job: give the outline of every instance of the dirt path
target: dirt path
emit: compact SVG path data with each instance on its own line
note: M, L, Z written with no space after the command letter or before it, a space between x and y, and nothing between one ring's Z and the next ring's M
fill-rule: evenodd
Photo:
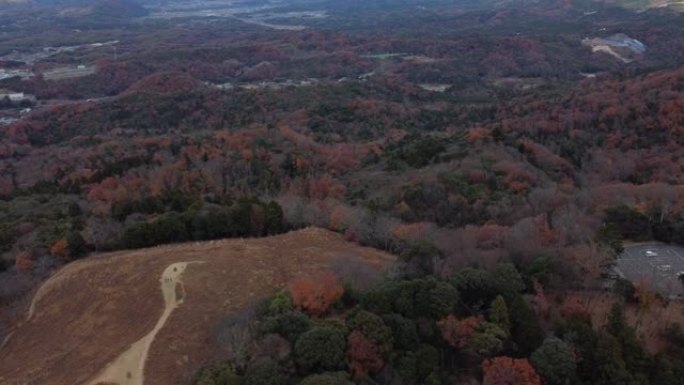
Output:
M160 282L165 304L164 311L153 329L145 336L136 342L125 352L107 366L104 371L88 384L90 385L105 384L132 385L143 385L144 368L150 347L158 332L164 325L175 308L182 304L185 292L181 281L181 277L189 262L180 262L169 265L163 272Z
M614 50L611 46L607 45L598 45L593 47L592 48L592 52L603 52L608 54L618 59L627 64L632 62L634 60L626 58L622 56Z

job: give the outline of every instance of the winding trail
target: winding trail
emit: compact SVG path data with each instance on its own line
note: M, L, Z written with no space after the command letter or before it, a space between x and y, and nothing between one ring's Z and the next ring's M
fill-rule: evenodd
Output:
M207 342L215 338L215 327L229 314L240 312L299 278L335 271L351 279L360 271L386 272L396 258L392 255L345 241L340 234L316 228L307 228L275 236L256 239L236 239L168 245L151 248L98 254L67 264L37 289L25 312L14 314L13 334L5 341L0 339L0 384L83 385L187 385L187 379L177 373L192 373L215 357L219 347ZM360 284L371 278L359 277ZM193 261L203 261L202 265L194 265Z
M184 271L189 263L203 263L201 262L178 262L170 265L165 269L161 277L160 282L165 304L164 310L155 327L145 336L136 342L126 351L113 361L94 379L88 383L89 385L106 384L131 385L143 385L144 369L150 347L157 334L167 321L174 309L182 304L185 293L181 278Z
M633 60L624 57L614 50L611 46L607 45L598 45L593 47L592 48L592 52L603 52L608 54L618 59L627 64L632 62Z

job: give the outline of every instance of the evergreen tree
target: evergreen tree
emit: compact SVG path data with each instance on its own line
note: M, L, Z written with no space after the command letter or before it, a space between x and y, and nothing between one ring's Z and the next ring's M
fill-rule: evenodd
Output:
M535 350L543 341L545 336L542 328L536 316L522 297L518 295L513 301L510 310L511 329L513 340L516 344L520 353L526 356Z
M503 329L506 333L510 333L511 326L510 321L509 315L509 311L503 296L499 295L492 301L490 308L489 317L491 322L497 325Z
M572 348L566 342L554 337L545 339L541 347L534 351L530 358L532 364L543 379L547 385L570 385L575 382L577 366Z

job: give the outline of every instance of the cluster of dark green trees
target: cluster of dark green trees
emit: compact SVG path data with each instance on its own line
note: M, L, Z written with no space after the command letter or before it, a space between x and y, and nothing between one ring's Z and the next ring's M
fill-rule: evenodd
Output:
M151 221L139 222L127 227L121 242L121 246L127 248L136 248L147 247L161 244L187 241L192 240L206 240L230 237L262 236L280 233L284 230L282 209L278 203L273 201L267 203L254 199L250 200L245 199L225 205L207 203L203 204L192 205L182 212L172 211L164 213ZM125 212L138 210L150 213L164 210L162 203L146 201L142 202L135 202L122 208L118 208L115 215L123 216Z
M642 241L655 240L668 243L684 244L684 217L680 215L670 215L663 207L652 207L645 214L627 205L619 205L605 210L604 222L599 234L599 240L610 245L618 252L622 251L622 240L626 239L636 241Z
M235 359L206 367L198 372L196 385L278 385L415 384L450 384L483 377L483 362L495 357L505 356L523 360L534 370L527 380L512 374L507 380L487 378L486 369L484 384L529 385L671 385L680 384L684 374L684 363L679 355L652 355L646 352L637 338L634 329L627 325L621 304L612 308L608 325L597 330L586 313L542 316L531 306L529 278L520 274L513 264L501 264L491 271L467 267L450 279L440 279L430 276L419 278L394 278L381 281L368 291L360 292L347 287L345 293L325 317L311 317L298 309L289 293L280 293L260 306L250 323L255 331L250 342L223 347L233 351ZM684 351L684 337L672 342L679 345L679 351Z

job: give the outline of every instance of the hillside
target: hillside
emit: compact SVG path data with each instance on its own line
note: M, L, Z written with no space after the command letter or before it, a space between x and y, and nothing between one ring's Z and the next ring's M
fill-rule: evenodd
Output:
M166 291L164 295L167 304L173 302L177 308L168 310L167 319L151 342L148 359L144 362L145 384L186 384L197 369L212 358L222 357L214 335L218 325L230 313L242 310L299 277L315 275L331 269L342 275L340 257L344 260L345 270L356 264L382 268L394 259L390 255L346 242L339 235L323 230L311 228L268 238L243 240L239 239L185 244L97 255L68 265L53 276L36 293L25 320L17 323L15 331L0 351L0 383L33 383L63 385L89 383L103 374L118 373L122 384L143 383L136 370L125 369L137 367L140 360L120 360L125 367L106 367L134 343L150 332L164 313L164 302L160 288L160 276L179 280L172 292Z
M684 377L684 316L682 312L684 253L659 251L664 243L684 244L684 14L667 7L640 11L655 0L327 0L247 1L35 0L28 5L4 5L0 11L0 247L0 384L79 384L308 385L497 384L494 379L514 369L520 376L505 385L679 385ZM389 254L399 256L389 279L378 280L378 271L392 260Z

